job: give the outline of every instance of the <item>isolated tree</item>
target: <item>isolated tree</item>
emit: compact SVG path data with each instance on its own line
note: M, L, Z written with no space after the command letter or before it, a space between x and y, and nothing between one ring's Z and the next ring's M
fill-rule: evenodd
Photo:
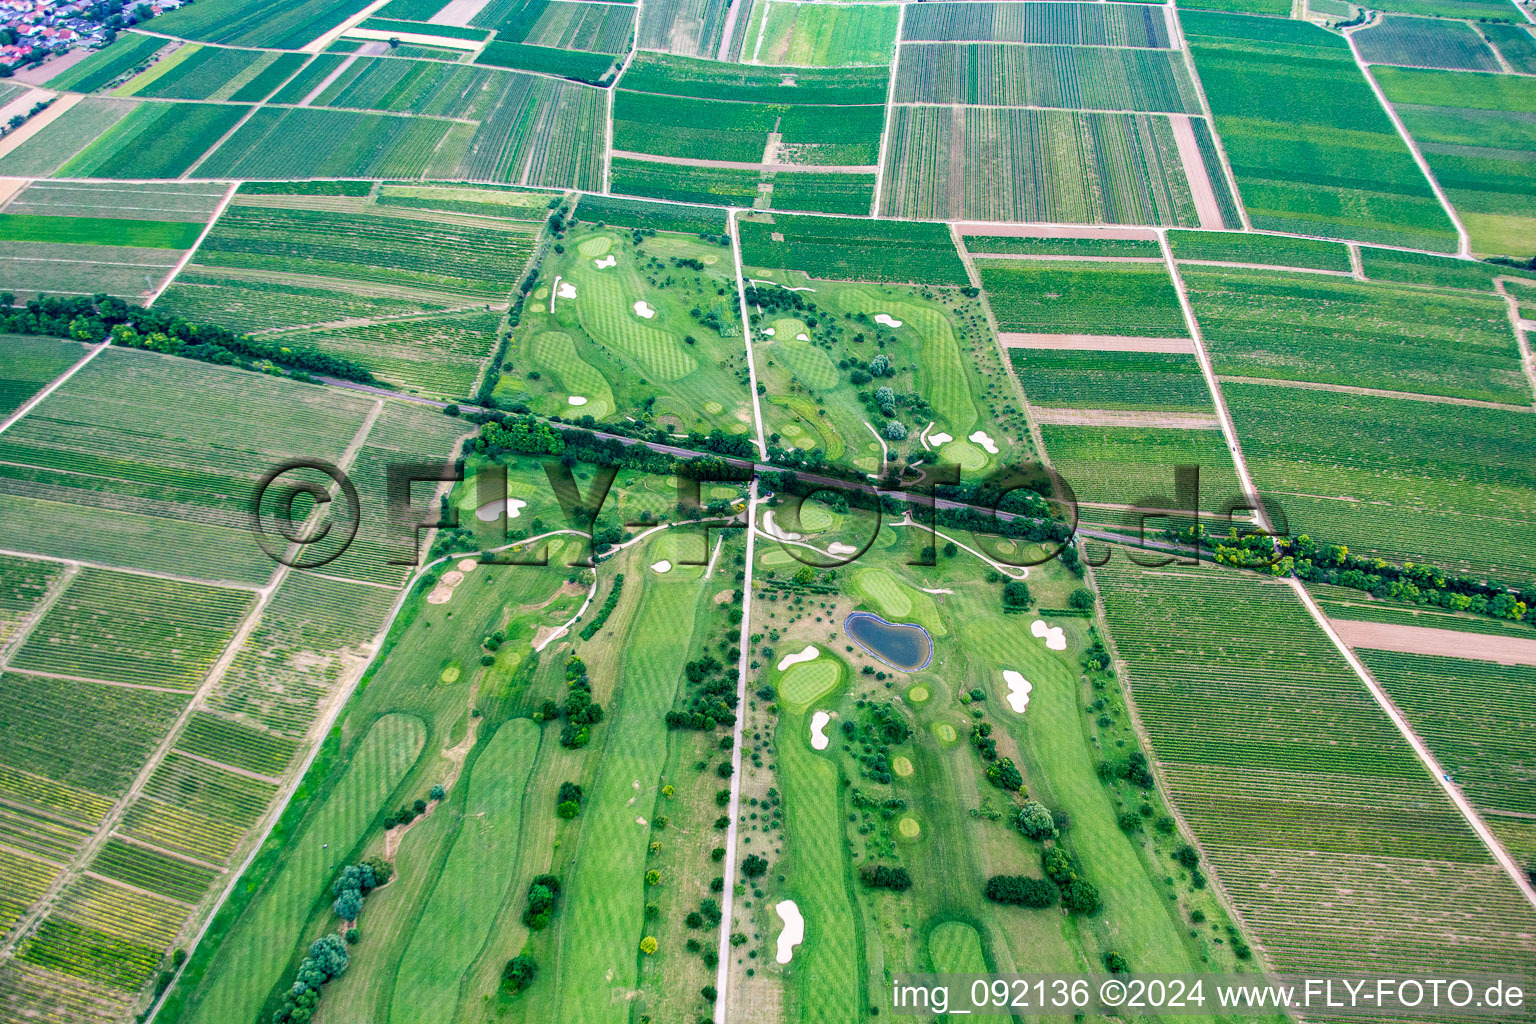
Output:
M1027 801L1019 811L1014 823L1017 830L1028 838L1040 841L1056 837L1057 830L1053 816L1049 809L1037 801Z
M1111 974L1121 974L1128 973L1130 969L1129 960L1117 951L1106 951L1102 958L1105 967Z
M1008 580L1003 587L1002 601L1005 611L1013 612L1022 611L1028 609L1032 603L1032 596L1028 584L1021 580Z
M1063 906L1072 913L1090 915L1097 913L1102 907L1102 902L1097 888L1082 878L1074 878L1062 887L1061 901Z
M750 878L758 878L765 874L769 865L767 859L755 854L745 857L741 866L741 871L744 876Z
M908 432L906 426L897 420L891 420L886 425L884 429L884 433L887 439L897 441L904 440L907 436Z
M1068 600L1070 607L1081 610L1093 609L1095 602L1095 598L1092 592L1086 588L1078 588L1073 591Z
M531 985L537 974L537 963L531 955L519 954L507 962L502 973L503 982L511 993L516 994Z
M1015 764L1008 757L1001 757L987 765L986 776L996 786L1010 792L1017 792L1023 785L1022 775Z

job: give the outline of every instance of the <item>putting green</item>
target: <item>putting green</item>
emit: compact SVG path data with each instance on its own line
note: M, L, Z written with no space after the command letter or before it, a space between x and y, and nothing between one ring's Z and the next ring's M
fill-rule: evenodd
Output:
M603 256L609 252L614 241L611 236L599 234L588 238L581 241L578 246L578 254L585 258L594 258Z
M797 561L789 553L780 547L774 546L763 551L758 556L758 560L762 565L769 566L785 565Z
M784 523L786 529L799 530L809 533L819 533L828 529L835 525L832 513L819 503L813 500L809 500L799 507L799 524L798 529L787 522ZM785 517L781 515L776 515L776 521L782 521Z
M726 499L738 497L739 492L737 489L723 485L713 485L708 488L708 496L712 499Z
M921 704L927 702L930 697L930 692L926 686L918 685L912 687L907 693L908 701L914 704Z
M936 722L931 725L931 730L940 741L947 744L954 743L957 739L957 733L953 725L946 722Z
M977 470L986 467L991 459L977 447L967 441L953 440L940 447L939 451L945 460L958 464L962 469L971 470Z
M901 836L908 839L916 839L921 833L921 827L917 820L909 816L905 816L898 820L898 830Z
M786 703L799 708L806 708L832 691L840 678L839 663L823 654L813 661L797 663L789 668L782 676L779 682L779 693Z
M707 401L704 406L706 412L715 415L723 412L724 407L721 403L714 401Z
M911 762L907 757L898 755L892 761L892 767L895 774L901 777L908 777L912 775L915 769Z
M461 675L461 667L457 664L450 664L443 669L439 677L439 681L444 684L451 684L457 682Z

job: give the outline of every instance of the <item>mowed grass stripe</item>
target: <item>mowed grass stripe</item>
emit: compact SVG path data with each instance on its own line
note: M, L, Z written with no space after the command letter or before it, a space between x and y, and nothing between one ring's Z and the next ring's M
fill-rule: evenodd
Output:
M638 945L644 932L645 872L650 830L635 821L653 807L668 740L663 715L672 707L688 646L678 634L680 624L691 622L703 592L686 581L678 583L648 580L624 640L620 687L611 717L597 729L607 731L598 778L588 793L576 866L566 879L560 921L558 981L559 1005L549 1017L570 1024L596 1024L613 1020L613 992L636 988Z
M540 730L531 720L518 718L501 726L472 765L460 829L416 925L396 978L389 1024L451 1024L457 1017L462 971L476 959L500 912L508 890L524 873L516 858L521 838L525 794L540 742ZM465 901L466 893L477 893L477 898Z
M275 873L246 913L229 932L206 975L206 985L192 996L184 1021L219 1024L250 1019L259 1009L274 986L281 982L314 903L326 896L326 887L340 865L352 858L354 848L383 805L420 754L426 738L425 728L415 716L399 714L380 718L353 751L344 773L312 814Z

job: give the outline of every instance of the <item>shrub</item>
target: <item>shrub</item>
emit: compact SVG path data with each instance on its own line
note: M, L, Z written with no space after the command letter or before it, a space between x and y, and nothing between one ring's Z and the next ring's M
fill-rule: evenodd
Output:
M1131 811L1127 811L1120 814L1117 819L1117 823L1122 830L1128 833L1139 831L1141 827L1141 817L1136 813Z
M1197 868L1200 862L1199 854L1194 847L1188 844L1183 844L1173 853L1173 859L1188 870L1193 871Z
M1063 906L1072 913L1090 915L1097 913L1103 907L1097 888L1082 878L1073 878L1061 889L1061 901Z
M748 878L758 878L765 874L769 865L767 859L755 854L745 857L741 865L741 873Z
M502 973L502 980L505 988L512 994L517 994L531 985L537 974L537 964L533 957L526 954L519 954L507 962Z
M1032 597L1028 584L1021 580L1010 580L1004 584L1002 600L1005 612L1013 613L1023 611L1029 608L1032 603Z
M983 892L987 899L1002 904L1042 909L1052 906L1060 899L1060 893L1056 885L1047 879L1039 879L1026 876L1014 876L998 875L989 879Z
M641 940L639 948L641 952L647 955L653 954L658 951L659 945L658 940L653 936L646 936Z
M1001 757L989 764L986 769L986 775L989 781L1000 788L1010 792L1017 792L1023 785L1022 776L1015 764L1008 757Z
M1130 969L1129 961L1117 951L1106 951L1103 955L1102 960L1106 969L1113 974L1121 974L1128 973Z
M1093 608L1095 604L1095 595L1086 588L1078 588L1073 591L1068 600L1069 606L1075 609L1085 610Z
M865 864L860 871L861 881L867 886L873 888L882 888L900 892L905 891L911 887L910 873L903 867L890 868L884 865L875 865Z

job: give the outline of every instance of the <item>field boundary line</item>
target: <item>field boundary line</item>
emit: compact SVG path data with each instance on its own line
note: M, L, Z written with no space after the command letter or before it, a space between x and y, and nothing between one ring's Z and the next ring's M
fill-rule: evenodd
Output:
M80 568L76 565L67 564L64 570L14 633L0 649L0 671L9 671L9 660L22 647L41 621L78 574Z
M1370 65L1363 60L1354 37L1355 32L1373 25L1375 21L1343 30L1343 34L1352 56L1379 103L1388 116L1454 227L1458 236L1458 258L1472 260L1469 234L1432 171L1426 159L1382 89L1370 71Z
M1175 0L1167 0L1164 9L1170 30L1175 35L1176 47L1183 55L1185 66L1200 103L1202 115L1206 122L1219 161L1236 206L1242 231L1253 231L1252 224L1238 186L1236 174L1232 167L1222 139L1216 128L1214 114L1194 62L1193 56L1179 20Z
M281 785L280 778L241 768L215 759L200 755L178 748L173 751L180 756L198 762L277 787Z
M205 578L182 576L159 571L124 567L86 560L66 558L4 548L0 548L0 555L8 555L39 561L56 562L83 568L89 568L160 579L173 582L186 583L259 593L264 585L243 581L210 580Z
M1316 623L1324 632L1418 758L1485 846L1497 865L1507 873L1529 904L1536 908L1536 890L1461 791L1450 780L1431 751L1367 668L1344 642L1300 580L1290 575L1286 581ZM1167 242L1166 230L1160 230L1159 235L1178 298L1196 347L1196 354L1207 382L1238 477L1258 526L1273 533L1273 526L1257 492L1241 449L1237 433L1215 375L1181 277Z
M632 44L613 80L606 89L605 136L601 185L600 195L611 195L611 169L614 133L614 108L620 83L640 48L639 36L643 14L643 0L635 0L632 36ZM572 190L580 192L584 190Z
M0 433L2 433L30 412L111 344L110 340L104 340L95 346L58 377L21 406L0 424ZM29 557L38 557L25 552L15 552L19 554L25 554ZM69 561L65 559L48 559L46 560Z
M190 262L225 211L240 187L242 182L236 181L229 185L226 192L193 244L166 276L153 294L145 303L145 308L151 308Z
M878 218L881 212L884 189L885 168L889 152L893 112L895 107L894 94L901 60L906 4L899 5L893 56L890 66L880 145L877 157L875 184L871 205L871 217ZM765 12L764 25L767 21Z
M286 563L279 565L266 588L257 592L250 608L216 660L194 690L187 691L189 698L156 747L146 759L130 786L115 800L101 821L59 874L23 917L13 924L10 937L0 951L0 966L9 961L22 942L34 932L65 890L75 881L111 837L130 807L136 802L150 779L170 754L192 716L222 679L260 623L278 585L292 568ZM383 401L376 401L370 414L358 428L346 454L337 462L343 472L348 470L383 410ZM242 829L242 842L248 839L251 831ZM269 805L265 814L270 815L273 808ZM209 921L214 916L210 906Z
M741 247L737 218L738 210L732 207L727 214L728 229L732 245L735 266L736 286L743 331L755 425L757 434L756 442L761 458L766 461L768 457L755 364L752 348L752 334L749 309L746 302Z
M32 669L10 667L6 670L18 674L51 679L57 679L89 685L187 695L193 693L190 689L143 683L134 683L102 679L97 677L84 676Z
M746 691L750 651L753 566L755 555L756 513L758 498L758 482L755 474L749 489L746 513L746 542L742 616L739 647L736 718L733 726L732 765L726 849L722 876L728 881L722 892L722 909L718 948L716 987L717 994L713 1012L715 1024L726 1024L729 1000L730 936L732 932L734 905L734 885L740 805L742 742L746 713Z
M1417 393L1322 382L1264 378L1238 375L1218 375L1219 382L1324 391L1408 401L1491 409L1527 414L1533 411L1531 406L1449 396Z
M1364 270L1360 243L1354 242L1345 242L1346 248L1349 255L1351 267L1350 275L1356 280L1364 283L1367 279Z
M1521 359L1522 368L1533 394L1533 404L1536 404L1536 353L1533 353L1524 325L1526 321L1522 318L1518 299L1509 293L1505 283L1511 280L1522 281L1526 279L1502 275L1493 279L1494 292L1504 299Z

